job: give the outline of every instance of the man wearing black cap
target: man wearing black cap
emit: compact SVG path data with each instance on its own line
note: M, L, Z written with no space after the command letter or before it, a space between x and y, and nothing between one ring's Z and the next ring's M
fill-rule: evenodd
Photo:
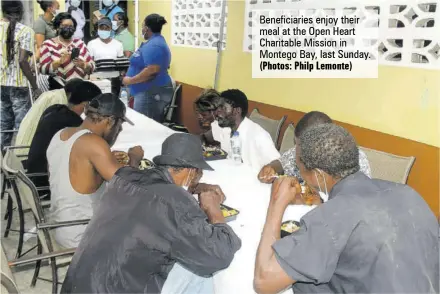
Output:
M112 38L111 34L112 30L112 24L111 20L107 17L98 20L98 38L93 40L88 43L87 48L90 54L95 61L105 59L114 59L124 56L122 43Z
M163 143L161 155L155 157L153 161L157 166L151 169L142 171L128 167L118 170L108 186L105 194L76 251L61 289L61 293L169 293L208 294L213 292L212 274L229 266L236 252L241 246L241 241L226 223L219 207L224 198L221 194L211 190L199 193L199 202L187 191L188 187L197 185L202 170L213 170L203 159L202 148L198 137L190 134L176 133L167 138Z
M46 152L53 137L56 133L62 129L69 127L77 127L83 123L81 116L84 111L85 106L95 97L102 94L101 90L94 84L88 81L81 81L76 84L76 88L68 98L68 105L60 104L56 104L51 106L44 111L38 124L32 142L30 146L27 163L27 168L29 173L47 173L47 163ZM48 176L41 176L39 177L33 177L32 179L36 187L49 186ZM42 193L47 193L47 191L42 191Z
M110 148L115 142L122 128L123 122L133 123L125 115L125 105L114 94L101 94L93 99L86 108L86 118L79 127L69 128L64 129L55 134L47 150L47 156L49 168L49 179L51 191L51 216L56 222L91 218L93 214L93 209L99 201L105 188L104 181L109 181L121 166L117 161L115 156L111 153ZM86 226L75 226L55 229L55 239L60 245L67 248L76 247L81 239ZM144 153L140 146L129 149L130 165L138 167Z

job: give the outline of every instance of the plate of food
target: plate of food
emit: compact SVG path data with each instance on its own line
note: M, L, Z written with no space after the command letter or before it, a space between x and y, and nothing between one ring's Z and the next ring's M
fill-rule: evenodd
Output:
M291 234L295 232L300 229L300 223L296 221L286 221L282 223L281 228L281 238L282 238Z
M150 160L143 158L145 159L142 159L139 165L139 169L142 170L144 170L149 169L154 167L156 165L151 161Z
M225 218L226 222L234 221L239 213L239 211L235 209L230 207L223 204L222 203L220 207L222 212L222 213Z
M115 156L118 163L123 165L125 166L129 164L130 159L128 153L123 151L112 151L113 155Z
M228 158L227 157L227 153L219 147L213 146L205 146L204 144L203 149L204 157L206 161L220 160Z
M306 184L302 186L301 185L302 191L301 196L303 201L305 205L318 205L322 203L321 196L320 198L319 194L314 191L311 187Z

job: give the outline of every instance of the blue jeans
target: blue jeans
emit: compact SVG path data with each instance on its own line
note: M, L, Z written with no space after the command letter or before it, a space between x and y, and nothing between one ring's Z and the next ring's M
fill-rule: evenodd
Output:
M0 111L1 131L10 130L18 130L21 122L27 113L31 106L30 94L28 88L23 87L1 86L1 109ZM11 132L9 133L1 133L1 149L6 146L10 146L13 137L13 133Z
M174 92L172 85L167 86L154 88L147 91L138 93L134 95L134 110L160 123L164 121L166 107L170 105Z
M172 269L169 273L166 281L162 289L161 294L210 294L214 293L214 286L212 277L207 278L198 276L191 272L186 269L177 263L175 263Z

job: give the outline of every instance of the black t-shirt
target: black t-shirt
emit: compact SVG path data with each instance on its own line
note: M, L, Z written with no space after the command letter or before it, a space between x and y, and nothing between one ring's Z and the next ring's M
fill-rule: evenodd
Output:
M57 104L49 107L42 115L39 122L33 139L29 151L27 163L28 173L47 173L48 171L46 153L49 145L54 135L61 130L68 127L77 127L83 123L81 117L67 107L66 105ZM45 186L49 185L47 177L36 177L31 179L37 187Z

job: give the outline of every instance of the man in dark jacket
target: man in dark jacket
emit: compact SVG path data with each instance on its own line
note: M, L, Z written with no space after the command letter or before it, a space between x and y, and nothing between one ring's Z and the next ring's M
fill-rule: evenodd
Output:
M81 125L83 121L81 117L84 111L85 106L95 97L102 93L99 87L88 81L81 81L73 91L68 100L68 105L58 104L53 105L46 109L42 115L39 122L29 150L27 165L28 173L48 173L46 152L53 137L56 133L62 129L69 127L77 127ZM48 176L40 176L31 178L36 187L49 186Z
M219 207L225 196L217 189L207 189L206 184L199 194L199 202L187 191L188 187L196 186L202 170L213 170L204 160L200 139L194 135L178 133L172 135L163 142L162 154L152 159L157 166L151 169L142 171L129 167L119 169L110 182L97 210L84 235L73 258L61 291L63 293L159 293L166 288L181 284L180 293L200 293L207 294L213 291L212 274L229 266L236 252L241 246L241 241L227 224ZM168 277L176 280L168 281ZM180 273L174 275L175 270Z

